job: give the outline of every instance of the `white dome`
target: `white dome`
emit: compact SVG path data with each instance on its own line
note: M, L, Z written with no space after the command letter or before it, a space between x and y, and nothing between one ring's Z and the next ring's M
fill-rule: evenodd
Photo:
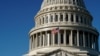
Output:
M69 6L73 5L76 6L74 5L79 6L85 8L85 6L83 0L44 0L41 7L42 8L53 5L53 6L56 5L69 5L67 6L71 5Z

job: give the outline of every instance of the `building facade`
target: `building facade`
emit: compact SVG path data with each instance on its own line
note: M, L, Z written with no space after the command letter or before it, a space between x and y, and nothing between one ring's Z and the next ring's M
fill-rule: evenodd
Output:
M35 27L31 29L29 33L30 39L30 46L29 50L30 49L28 54L26 55L29 56L99 56L100 54L98 47L98 38L99 34L95 27L92 26L92 23L93 19L91 15L86 8L83 0L43 0L43 3L42 3L40 11L38 12L34 19L35 21Z

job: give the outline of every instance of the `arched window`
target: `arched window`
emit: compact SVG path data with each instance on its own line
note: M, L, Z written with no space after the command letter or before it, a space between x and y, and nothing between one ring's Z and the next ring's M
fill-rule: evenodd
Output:
M64 42L64 31L62 30L61 29L60 34L61 39L60 40L62 45Z
M40 26L41 24L41 18L39 18L40 20Z
M63 15L61 13L60 17L60 21L63 21Z
M58 20L58 15L55 15L55 22L59 21Z
M37 24L40 25L40 21L38 17L37 22L38 20Z
M89 19L87 17L87 25L89 25Z
M79 22L83 23L83 19L81 15L80 19L81 21Z
M69 44L69 32L71 32L67 30L66 33L67 31L66 36L66 45Z
M42 17L43 25L44 23L44 17Z
M50 22L53 22L53 17L54 16L50 15Z
M65 19L67 22L68 20L68 14L66 14Z
M77 14L76 17L76 22L79 22L79 18Z
M87 21L85 16L84 19L84 24L87 24Z
M48 23L48 17L47 15L45 19L46 21L44 22Z
M71 14L71 22L75 21L73 19L73 14Z

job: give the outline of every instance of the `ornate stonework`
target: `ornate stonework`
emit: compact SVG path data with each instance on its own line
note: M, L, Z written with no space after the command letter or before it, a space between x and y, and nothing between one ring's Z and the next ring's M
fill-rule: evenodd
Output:
M29 56L99 56L100 54L98 51L98 38L99 34L97 30L92 25L92 23L93 19L91 15L86 8L84 4L83 0L43 0L43 2L40 10L37 14L34 19L35 21L35 27L31 29L29 34L30 36L30 49L28 54L26 55ZM53 29L57 29L55 28L60 28L58 29L59 31L55 33L52 33Z

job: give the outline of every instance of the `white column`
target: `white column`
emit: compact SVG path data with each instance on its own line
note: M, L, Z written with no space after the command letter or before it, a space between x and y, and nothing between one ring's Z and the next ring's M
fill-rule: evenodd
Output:
M31 36L31 49L33 49L33 36Z
M68 13L68 22L71 22L71 13Z
M48 44L52 45L53 43L53 39L51 33L51 32L50 30L49 37L49 41L50 43Z
M69 3L69 1L71 0L67 0L68 5Z
M93 36L92 40L93 38L93 49L95 49L95 36Z
M50 0L48 0L48 5L50 5Z
M47 36L46 38L46 33L44 31L44 46L46 46L46 40Z
M59 29L58 36L58 45L62 44L61 43L60 38L61 40L61 38L60 34L61 36L60 31Z
M73 18L75 24L76 22L76 14L74 12L73 16L74 20Z
M64 4L64 0L62 0L63 5Z
M47 46L47 41L48 38L47 34L47 30L45 33L45 46Z
M56 5L57 4L57 0L55 0Z
M95 35L95 49L96 51L97 45L96 40L97 42L96 37Z
M34 48L34 34L32 38L33 38L33 43L32 48Z
M55 37L54 33L52 33L53 43L54 46L55 44Z
M45 44L45 35L43 33L43 47Z
M73 0L71 0L71 4L73 4Z
M59 5L60 4L60 0L58 0Z
M60 13L58 13L58 21L59 23L61 18L60 17Z
M63 22L67 21L64 19L66 19L66 15L67 14L63 13Z
M31 40L31 36L30 39L30 48L29 48L31 52L31 43L32 45Z
M90 49L90 33L88 33L88 46Z
M55 14L53 14L53 22L55 22Z
M40 38L39 36L40 44L39 42L40 45L38 46L41 46L42 41L41 43L42 33L40 31Z
M52 0L50 4L53 4L53 0Z
M93 38L94 38L92 34L91 41L92 45L92 49L94 49L94 42Z
M61 4L61 0L60 0L60 4Z
M50 23L51 19L50 18L50 14L48 14L48 23Z
M64 41L64 45L66 45L66 40L67 42L66 37L66 30L64 30L64 39L63 37Z
M43 33L42 32L40 33L41 37L41 46L43 46Z
M64 0L64 4L66 4L68 0Z
M37 42L38 44L37 39L37 32L36 34L36 38L35 42L36 40L35 45L36 43L35 47L37 47Z
M40 44L39 38L39 34L37 32L37 47L39 47L39 42Z
M50 33L47 34L48 38L48 39L47 43L49 47L50 44Z
M77 46L79 46L79 31L77 29Z
M83 32L83 45L85 48L85 32Z
M71 30L69 41L70 46L74 45L73 44L72 40L73 38L73 31Z

